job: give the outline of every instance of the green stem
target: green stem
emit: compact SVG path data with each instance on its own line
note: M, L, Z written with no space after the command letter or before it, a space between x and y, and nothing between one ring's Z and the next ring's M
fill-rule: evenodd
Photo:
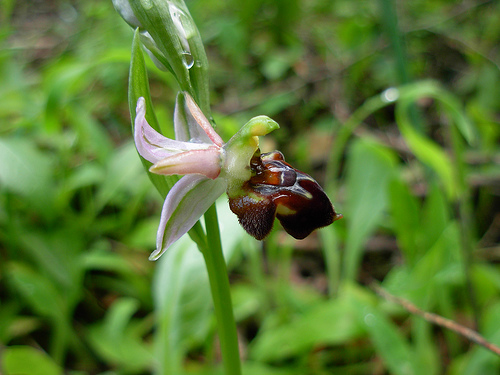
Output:
M390 104L388 101L384 101L379 94L365 101L353 114L352 114L335 135L326 169L325 180L325 190L329 196L335 198L338 191L338 177L342 158L348 142L355 129L370 115L380 109ZM326 228L322 233L323 245L327 268L327 275L329 286L329 293L330 297L334 297L337 293L341 282L341 270L342 256L338 245L335 239L334 229L330 228Z
M61 319L54 322L53 332L53 336L51 339L51 345L50 352L51 356L57 364L62 365L64 361L65 356L67 347L68 329L66 324L65 317L61 317Z
M349 139L355 130L369 115L392 103L382 100L381 95L377 95L365 101L353 114L352 114L335 135L335 137L330 154L331 155L326 168L326 175L325 179L326 187L326 191L334 197L338 189L336 185L342 157Z
M454 163L455 174L459 191L457 200L461 237L461 249L463 259L467 294L474 318L474 329L477 330L480 323L480 310L478 305L476 292L472 281L473 251L474 247L473 242L473 222L473 210L471 202L470 193L466 177L466 168L464 158L464 146L463 141L457 126L451 126L450 128L454 157L453 159Z
M340 285L341 263L341 255L336 230L333 226L320 231L323 247L323 252L325 260L327 274L328 288L328 294L330 298L335 298L338 294Z
M410 82L410 76L407 67L407 59L403 39L400 32L398 24L398 19L394 2L393 0L380 0L382 20L391 44L395 59L397 76L398 82L401 84L405 84Z
M405 45L403 36L399 28L398 21L398 17L394 0L380 0L380 3L383 23L390 41L391 48L394 54L396 74L397 84L402 85L409 83L412 81L408 68L408 59L406 53ZM423 132L423 124L416 106L412 104L409 109L411 122L412 126L419 132Z
M225 372L226 375L241 375L241 368L236 327L231 301L229 280L225 261L223 255L216 209L214 203L205 214L205 219L207 235L207 247L204 249L203 254L207 268L216 317L221 350Z

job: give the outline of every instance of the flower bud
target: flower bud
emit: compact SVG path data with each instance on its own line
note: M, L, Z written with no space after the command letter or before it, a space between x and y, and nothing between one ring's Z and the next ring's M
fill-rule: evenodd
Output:
M140 22L135 15L130 4L128 0L112 0L113 5L114 7L123 19L133 28L142 27L141 23Z
M158 69L171 71L183 91L189 92L192 97L196 99L205 114L209 116L208 64L202 40L197 28L183 0L113 0L116 8L125 20L131 25L140 29L141 40Z

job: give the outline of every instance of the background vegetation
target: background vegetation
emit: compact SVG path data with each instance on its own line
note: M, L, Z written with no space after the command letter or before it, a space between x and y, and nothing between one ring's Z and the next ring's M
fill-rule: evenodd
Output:
M290 163L317 178L346 218L300 242L284 235L278 224L266 242L256 242L241 230L222 197L219 212L225 249L231 272L232 292L246 374L492 374L500 372L500 358L456 334L436 326L377 295L371 288L379 283L387 292L476 330L500 346L500 145L499 111L500 107L500 2L491 1L418 0L409 2L304 0L186 1L205 41L211 69L212 103L218 130L225 140L252 116L265 113L280 123L282 129L263 140L263 150L281 149ZM182 364L186 374L217 374L220 368L208 285L201 257L187 237L155 264L146 260L154 245L162 200L147 179L132 143L126 96L132 32L114 10L110 1L4 1L0 5L0 352L2 374L167 374L174 364ZM169 135L176 87L171 76L151 70L151 88L159 119Z

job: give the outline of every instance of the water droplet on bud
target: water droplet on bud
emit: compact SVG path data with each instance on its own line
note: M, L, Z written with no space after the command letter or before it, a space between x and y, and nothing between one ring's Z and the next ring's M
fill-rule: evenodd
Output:
M141 0L141 2L144 8L147 10L151 9L153 6L153 4L151 0Z
M182 53L182 61L185 67L188 69L192 68L194 64L194 60L192 55L189 53Z
M194 59L191 52L188 40L194 36L195 30L192 21L188 15L182 10L172 3L168 1L168 6L171 17L174 25L177 30L177 35L179 39L181 45L182 51L180 51L184 66L189 70L194 64Z

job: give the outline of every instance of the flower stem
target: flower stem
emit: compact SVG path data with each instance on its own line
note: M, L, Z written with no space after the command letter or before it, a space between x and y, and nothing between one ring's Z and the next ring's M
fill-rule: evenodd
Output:
M207 235L207 247L204 249L203 254L207 268L216 317L223 363L226 375L241 375L241 368L236 327L232 306L227 269L222 250L217 214L215 204L213 204L205 214L205 219Z

